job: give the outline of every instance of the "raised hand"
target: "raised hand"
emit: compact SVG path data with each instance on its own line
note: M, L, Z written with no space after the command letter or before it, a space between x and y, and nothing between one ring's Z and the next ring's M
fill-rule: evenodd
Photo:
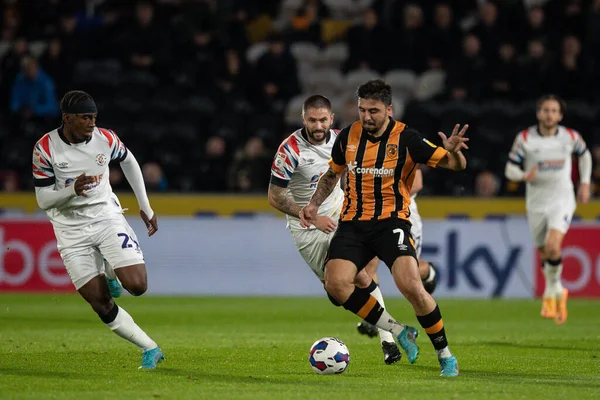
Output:
M442 132L437 132L441 138L443 143L443 147L448 151L452 153L457 153L463 149L469 149L465 142L469 141L469 138L465 138L464 136L469 126L470 125L466 124L460 130L460 124L456 124L450 137L446 137L446 135Z

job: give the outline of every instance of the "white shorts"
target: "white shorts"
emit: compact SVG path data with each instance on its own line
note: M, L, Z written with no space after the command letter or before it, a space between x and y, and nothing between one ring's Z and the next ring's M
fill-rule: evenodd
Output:
M79 289L93 278L104 273L104 259L114 269L144 263L144 258L135 233L126 220L122 215L117 215L114 219L106 220L93 223L84 227L61 230L55 229L58 248L68 273L76 289Z
M298 250L303 258L318 278L322 281L324 280L324 272L325 260L329 246L335 232L329 233L325 233L317 229L301 229L290 229L293 239Z
M551 208L546 211L527 211L528 222L535 246L539 248L545 245L547 233L550 229L554 229L564 234L566 234L569 228L576 206L574 205L561 205L555 208Z
M423 226L421 216L417 213L413 212L410 216L410 220L412 224L411 231L411 235L413 239L415 247L417 259L419 259L421 255L422 247L422 230Z

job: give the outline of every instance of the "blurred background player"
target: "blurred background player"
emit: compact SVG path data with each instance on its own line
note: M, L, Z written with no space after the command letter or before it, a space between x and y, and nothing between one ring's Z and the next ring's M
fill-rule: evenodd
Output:
M340 132L333 147L329 170L322 177L310 201L300 212L302 226L308 227L316 218L319 207L335 188L343 172L346 172L347 185L340 223L331 242L325 269L326 290L347 309L369 322L393 333L403 348L408 348L409 363L414 363L420 353L415 341L418 334L416 329L399 323L371 296L356 289L351 283L355 277L375 255L389 267L397 287L413 307L419 321L427 333L437 353L442 376L458 376L458 362L449 349L441 313L434 299L425 290L419 275L414 242L411 237L408 205L417 162L458 171L466 169L466 160L460 151L467 148L465 134L468 127L456 125L450 138L439 132L445 148L440 148L423 138L417 131L391 118L392 88L381 79L367 81L357 89L359 120Z
M590 184L592 169L592 158L581 135L575 130L559 125L565 112L565 103L558 96L547 95L540 98L537 103L537 124L522 131L516 137L505 168L505 175L509 180L526 182L526 200L527 216L534 243L538 249L545 279L541 317L554 319L557 324L563 324L567 318L567 306L568 290L562 286L561 279L562 269L561 248L563 239L568 230L576 205L573 182L571 177L572 155L578 156L579 160L580 183L576 197L580 203L586 204L590 197Z
M312 95L303 102L302 117L304 128L298 130L282 142L274 158L271 174L268 196L270 205L286 214L287 226L291 233L295 244L302 257L322 283L324 283L324 264L330 242L336 229L344 198L342 187L338 185L319 208L319 214L312 225L305 229L300 225L299 214L302 207L307 204L317 185L319 179L327 170L332 148L338 133L331 129L334 117L329 99L320 95ZM390 332L380 329L379 334L386 364L392 364L400 360L401 354ZM384 306L384 301L378 285L364 270L356 276L355 284L358 289L374 296ZM374 259L371 264L377 265L380 260ZM336 301L329 296L331 301L340 306Z
M40 207L45 210L54 228L58 249L74 286L106 325L119 336L140 347L143 351L141 368L154 368L163 358L162 351L152 339L137 325L129 314L115 303L104 275L105 269L116 275L111 282L116 286L116 276L133 296L143 295L147 288L147 276L143 255L134 232L125 219L120 204L109 183L109 161L114 160L119 163L138 200L141 216L148 229L148 235L152 236L158 229L156 217L149 204L139 164L113 131L96 127L97 107L91 96L83 91L70 91L61 99L62 126L44 135L35 145L33 153L33 174L37 201Z

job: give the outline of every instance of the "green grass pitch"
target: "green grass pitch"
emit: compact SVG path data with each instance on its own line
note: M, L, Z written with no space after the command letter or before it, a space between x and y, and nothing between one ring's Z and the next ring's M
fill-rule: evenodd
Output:
M143 329L161 345L167 359L154 371L138 371L141 357L137 348L112 334L77 295L1 295L0 300L0 399L396 399L576 399L600 399L600 301L572 300L569 304L569 320L562 327L539 317L540 301L482 300L439 300L451 348L459 360L461 376L454 378L439 378L439 367L429 340L422 330L419 340L421 355L415 365L409 365L405 357L395 366L384 365L378 340L360 336L355 328L359 319L343 309L334 307L325 299L296 298L199 298L127 297L119 300ZM347 344L352 358L347 371L341 375L319 376L311 370L307 358L310 345L322 336L337 336ZM391 299L387 303L392 316L415 325L416 319L405 300Z

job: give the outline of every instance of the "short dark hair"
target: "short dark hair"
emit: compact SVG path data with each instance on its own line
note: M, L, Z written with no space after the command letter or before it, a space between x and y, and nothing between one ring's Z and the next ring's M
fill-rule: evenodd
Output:
M66 93L61 100L60 105L61 112L64 114L65 112L64 110L70 107L88 100L93 100L92 96L87 93L83 91L78 90L74 90Z
M392 102L391 86L387 84L384 80L380 79L374 79L376 80L371 80L359 86L356 93L358 98L374 100L378 100L382 102L385 106L390 106Z
M567 108L566 103L563 99L556 95L552 94L547 94L549 95L544 95L539 98L538 99L536 103L536 111L539 111L544 103L547 101L556 101L559 105L560 110L561 114L565 115Z
M313 108L311 109L317 109L324 108L331 112L332 108L331 103L328 98L322 95L312 95L305 100L302 107L303 114L307 109Z

